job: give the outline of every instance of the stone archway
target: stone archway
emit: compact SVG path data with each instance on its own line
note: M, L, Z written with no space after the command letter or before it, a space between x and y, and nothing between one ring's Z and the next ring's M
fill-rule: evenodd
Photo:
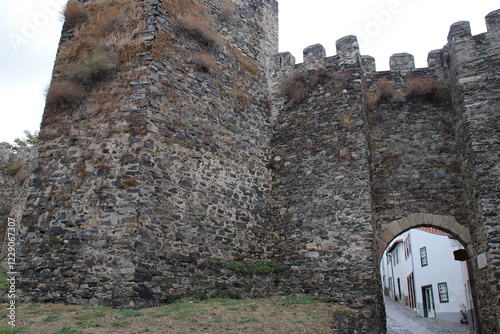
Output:
M469 229L458 223L453 216L434 215L432 214L414 213L416 214L411 214L404 218L382 225L378 237L378 255L379 259L385 249L393 239L402 233L413 228L422 227L434 227L450 234L461 242L471 256L475 254L473 250L471 237Z

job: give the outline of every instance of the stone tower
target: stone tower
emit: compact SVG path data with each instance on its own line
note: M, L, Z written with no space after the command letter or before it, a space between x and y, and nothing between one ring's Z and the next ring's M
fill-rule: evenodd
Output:
M277 3L273 0L218 1L152 0L93 0L85 3L69 2L51 86L43 119L35 171L22 226L22 291L28 300L132 306L142 306L166 302L194 291L205 297L233 282L250 295L263 295L268 287L231 281L222 270L235 260L268 258L272 244L272 230L269 223L271 206L269 158L270 129L267 67L270 56L277 52Z

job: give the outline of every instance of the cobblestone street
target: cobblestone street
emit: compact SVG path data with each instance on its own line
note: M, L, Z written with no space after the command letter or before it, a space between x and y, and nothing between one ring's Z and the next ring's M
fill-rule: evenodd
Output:
M390 334L470 334L469 329L467 325L464 325L433 318L424 318L420 316L401 303L396 302L390 298L386 298L385 302L387 317L387 333Z

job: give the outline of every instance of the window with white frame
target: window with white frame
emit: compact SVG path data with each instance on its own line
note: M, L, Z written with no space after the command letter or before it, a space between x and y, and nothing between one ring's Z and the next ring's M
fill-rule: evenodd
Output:
M448 291L447 284L446 282L442 283L438 283L438 287L440 303L448 303L449 301Z
M427 255L426 248L427 247L422 247L421 249L420 247L420 251L421 265L423 267L428 265Z

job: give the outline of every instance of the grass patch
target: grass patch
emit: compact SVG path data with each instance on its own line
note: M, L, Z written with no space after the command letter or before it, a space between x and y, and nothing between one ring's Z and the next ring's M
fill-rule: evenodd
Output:
M18 162L13 162L8 166L7 173L11 176L15 175L22 167L22 165Z
M282 305L304 304L314 304L320 302L313 296L288 296L284 298L281 300Z
M66 23L72 26L84 22L87 16L84 5L81 3L77 1L73 0L69 0L65 7L63 11L63 15Z
M431 103L446 104L449 98L448 89L443 81L433 77L426 78L411 78L406 81L403 86L398 88L386 78L378 78L375 82L368 90L365 99L365 105L368 110L372 110L381 103L390 101L397 102Z
M52 334L57 333L142 333L148 332L157 333L218 333L222 334L237 333L331 333L331 324L332 314L340 309L318 301L313 298L292 296L287 298L278 297L261 299L242 299L238 300L222 299L212 299L196 302L178 302L160 307L137 310L120 310L104 307L73 306L56 304L49 304L19 305L19 331L14 333Z
M393 98L394 94L396 93L396 89L392 83L386 78L381 78L376 80L376 81L370 88L367 92L365 99L365 105L368 110L374 109L377 105L383 101L387 101Z
M60 314L56 314L58 313L54 314L49 314L44 320L44 322L48 323L49 322L53 322L59 319L60 318Z
M82 83L86 85L91 85L108 79L117 68L117 64L112 55L110 55L104 52L97 52L84 56L80 62L70 65L65 75L73 81Z
M46 93L46 108L54 111L58 111L64 108L77 107L90 90L94 89L96 83L110 79L121 65L127 64L139 53L147 49L146 42L142 40L141 35L146 26L142 7L134 0L93 0L83 4L74 0L70 0L64 11L65 22L73 28L73 38L63 42L59 49L54 70L61 75L52 82Z
M119 311L121 312L120 313L121 317L125 318L138 317L142 317L143 315L143 313L137 310L131 309L123 309Z
M448 96L448 91L444 82L432 77L427 78L412 78L405 82L405 89L407 96L408 100L412 101L423 102L429 102L434 103L439 102L446 101Z
M25 329L18 327L14 328L0 328L0 334L8 334L23 333Z
M76 104L84 97L84 92L83 88L79 85L66 80L62 80L60 81L53 81L50 86L46 92L46 106L49 107L56 108L54 109L66 108Z
M111 327L114 328L122 328L126 327L130 325L130 323L125 321L119 320L116 321L112 323L111 322Z
M2 292L7 290L9 283L7 279L8 279L7 270L3 267L0 266L0 289Z
M230 22L234 21L236 14L236 5L230 0L226 0L220 4L220 15L222 20L225 21Z
M283 80L279 87L280 92L286 96L287 96L290 101L294 102L298 102L302 101L307 98L312 91L319 85L326 82L331 76L326 70L322 69L316 69L318 70L304 71L295 71L288 77Z
M145 50L145 43L140 37L142 32L145 28L144 15L141 7L133 0L94 0L83 5L86 17L86 21L74 29L74 38L66 42L59 52L57 60L59 64L71 64L79 61L96 51L114 51L118 56L118 60L122 62L130 60L130 56L135 56L138 51Z
M193 61L197 69L203 72L209 72L216 68L217 66L217 61L209 54L205 52L201 52L194 55Z
M216 30L212 28L213 20L209 13L208 8L200 3L194 3L188 7L181 15L179 23L181 28L183 28L191 37L196 39L201 42L210 46L221 46L224 41L221 35Z
M62 328L55 332L53 333L56 334L80 334L83 332L80 330L71 328L70 326L63 326Z
M80 320L84 321L95 320L105 317L108 311L106 309L102 308L94 308L94 309L82 311L83 312L77 312L77 313L73 318L76 320Z

